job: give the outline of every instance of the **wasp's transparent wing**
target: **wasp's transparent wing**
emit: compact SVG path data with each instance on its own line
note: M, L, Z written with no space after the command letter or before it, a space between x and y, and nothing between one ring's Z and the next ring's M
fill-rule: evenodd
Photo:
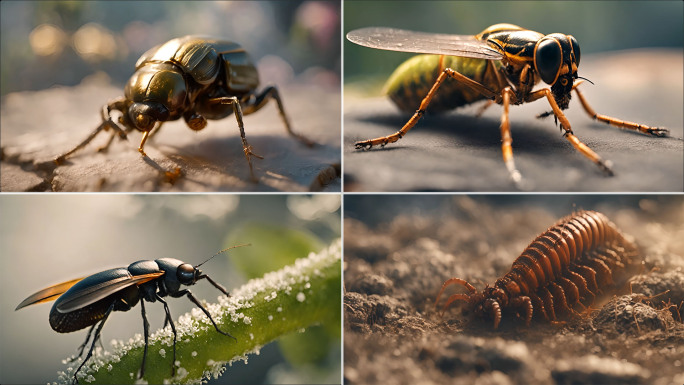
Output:
M477 39L473 36L429 33L382 27L369 27L352 31L347 34L347 39L354 43L371 48L404 52L435 54L497 60L503 58L503 54L490 46L485 42Z

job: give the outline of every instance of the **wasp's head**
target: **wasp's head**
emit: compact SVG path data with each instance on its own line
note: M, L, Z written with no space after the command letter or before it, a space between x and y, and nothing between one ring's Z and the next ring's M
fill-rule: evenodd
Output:
M536 70L544 82L550 85L555 101L562 110L568 107L574 80L578 78L577 71L580 61L580 50L578 42L573 36L556 33L545 36L537 42L534 52L534 65Z

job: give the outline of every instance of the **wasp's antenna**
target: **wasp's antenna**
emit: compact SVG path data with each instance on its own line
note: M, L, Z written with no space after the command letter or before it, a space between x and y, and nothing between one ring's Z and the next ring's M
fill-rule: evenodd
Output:
M251 246L251 244L247 243L249 244L243 244L230 247L222 250L215 254L214 255L203 262L193 267L196 269L213 258L222 253L231 249L238 248L238 247Z
M578 79L582 79L587 81L593 85L595 84L590 80L586 78L579 76Z

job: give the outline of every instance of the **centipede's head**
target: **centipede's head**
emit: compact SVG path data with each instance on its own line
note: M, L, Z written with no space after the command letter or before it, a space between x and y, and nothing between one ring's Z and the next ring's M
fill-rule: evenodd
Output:
M505 293L501 288L486 286L482 292L478 292L471 284L464 280L457 278L451 278L444 283L439 293L435 302L436 308L441 296L447 287L453 284L460 285L466 288L470 294L451 294L442 308L444 312L452 303L459 301L466 302L462 308L464 313L474 313L477 317L493 319L495 329L497 328L501 318L501 312L500 307L507 303L507 297Z

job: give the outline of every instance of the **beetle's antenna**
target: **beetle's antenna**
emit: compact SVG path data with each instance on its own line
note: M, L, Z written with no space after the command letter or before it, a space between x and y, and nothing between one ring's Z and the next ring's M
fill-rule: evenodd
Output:
M595 84L590 80L586 78L580 76L579 78L578 76L578 79L582 79L587 81L593 85Z
M193 267L196 269L213 258L222 253L231 249L238 248L238 247L251 246L251 244L247 243L249 244L243 244L230 247L222 250L215 254L214 255L203 262Z

